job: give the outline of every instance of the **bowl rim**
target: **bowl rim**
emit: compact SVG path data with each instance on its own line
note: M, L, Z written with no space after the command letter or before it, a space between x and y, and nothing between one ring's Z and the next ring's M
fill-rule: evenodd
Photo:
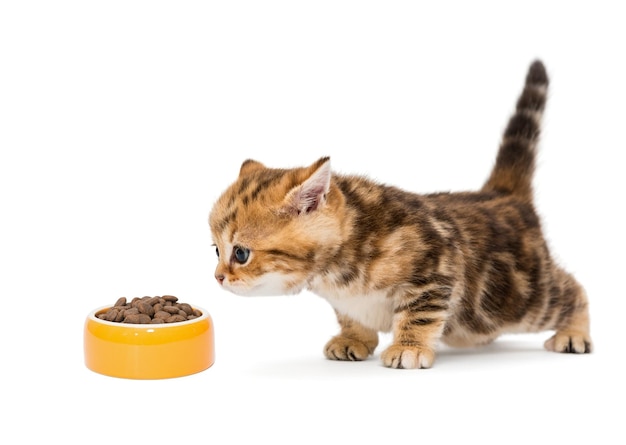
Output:
M158 329L181 327L187 325L194 324L211 318L207 310L199 306L189 304L192 308L201 311L202 315L196 318L179 322L167 323L148 323L144 324L136 323L130 323L114 322L101 319L95 316L97 313L112 308L113 306L109 304L109 305L102 306L91 311L87 316L88 320L108 326L124 329L149 329L160 328Z

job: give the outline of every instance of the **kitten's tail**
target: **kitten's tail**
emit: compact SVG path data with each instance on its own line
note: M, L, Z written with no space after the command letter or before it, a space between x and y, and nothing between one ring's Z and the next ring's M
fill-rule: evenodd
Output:
M531 64L526 79L525 86L518 100L515 113L511 117L505 130L496 161L490 177L483 187L483 191L495 191L514 195L528 199L532 199L532 180L535 164L536 150L540 132L540 124L545 105L549 80L544 65L538 60Z

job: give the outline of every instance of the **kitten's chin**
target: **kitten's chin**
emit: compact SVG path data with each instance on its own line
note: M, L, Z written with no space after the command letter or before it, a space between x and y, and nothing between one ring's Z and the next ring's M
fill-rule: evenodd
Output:
M227 289L236 295L243 296L252 297L277 296L294 295L301 292L302 288L275 288L273 287L261 285L246 289L237 288L239 289Z
M224 286L225 289L239 296L249 297L276 296L284 295L284 293L279 290L260 287L244 288L237 287L235 288L231 288Z
M260 296L277 296L294 295L300 293L306 286L288 283L276 276L268 276L266 275L260 279L254 284L250 286L235 286L224 283L223 288L228 291L240 296L247 296L251 297Z
M278 296L282 296L290 294L295 294L300 291L291 291L280 289L268 288L261 286L250 288L229 288L224 285L224 289L230 292L239 296L250 297Z

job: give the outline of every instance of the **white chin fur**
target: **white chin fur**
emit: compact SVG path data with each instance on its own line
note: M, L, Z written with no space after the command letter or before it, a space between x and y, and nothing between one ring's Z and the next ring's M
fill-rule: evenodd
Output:
M297 287L289 286L287 277L284 275L276 273L267 273L254 282L249 285L232 285L225 282L223 288L239 296L279 296L298 293L303 287Z

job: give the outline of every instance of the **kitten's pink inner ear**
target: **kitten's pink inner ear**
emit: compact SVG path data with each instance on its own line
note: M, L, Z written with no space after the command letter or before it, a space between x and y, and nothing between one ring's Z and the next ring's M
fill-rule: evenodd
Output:
M286 197L288 207L292 212L298 214L309 213L318 209L325 199L325 195L328 193L330 186L331 172L329 159L322 164L300 185L291 190Z

